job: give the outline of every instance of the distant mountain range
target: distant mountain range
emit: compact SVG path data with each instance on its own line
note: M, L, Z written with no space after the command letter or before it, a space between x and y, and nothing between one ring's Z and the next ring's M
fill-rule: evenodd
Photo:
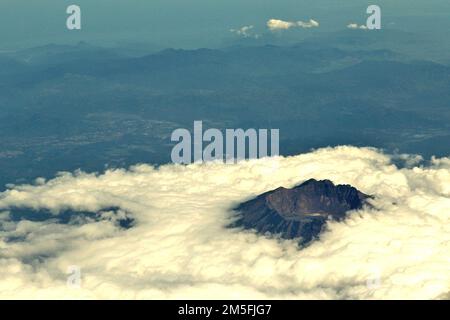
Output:
M220 49L177 50L169 49L140 56L126 54L125 49L99 48L83 42L73 46L51 45L0 54L0 185L23 178L27 180L40 176L49 177L61 170L102 170L107 166L125 166L142 162L160 164L169 162L171 149L170 134L175 128L191 128L194 120L202 120L205 125L216 128L255 128L280 129L280 152L284 155L293 155L315 148L347 144L382 148L390 152L419 153L426 157L447 155L450 136L450 67L439 63L415 60L404 53L399 53L389 44L416 41L415 37L402 33L372 33L348 31L333 35L323 35L291 45L236 45Z
M327 220L343 220L349 211L361 209L371 197L361 192L349 185L335 185L329 180L318 181L311 179L291 189L281 188L268 192L241 204L236 209L238 220L230 227L242 227L246 229L252 229L262 234L269 233L273 235L278 235L282 238L289 239L299 238L301 244L306 244L318 236L322 230Z

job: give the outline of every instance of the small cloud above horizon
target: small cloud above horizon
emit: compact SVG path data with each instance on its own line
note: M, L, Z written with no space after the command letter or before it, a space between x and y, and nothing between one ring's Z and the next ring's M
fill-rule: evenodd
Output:
M257 39L261 36L258 34L254 33L254 26L252 25L247 25L249 26L244 26L238 29L230 29L230 33L231 32L241 37L246 38L253 38Z
M356 23L351 23L347 25L348 30L349 29L353 29L353 30L357 29L366 30L368 29L366 25L359 25Z
M320 24L318 21L311 19L307 22L301 21L294 22L290 21L286 21L277 19L271 19L267 21L267 26L272 32L276 31L287 30L289 29L298 27L299 28L316 28L320 26Z

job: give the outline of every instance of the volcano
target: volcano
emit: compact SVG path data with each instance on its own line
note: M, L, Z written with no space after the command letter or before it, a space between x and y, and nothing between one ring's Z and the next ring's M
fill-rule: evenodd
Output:
M237 220L230 226L255 230L261 234L267 234L278 235L282 238L287 239L299 238L300 244L306 244L318 237L322 230L327 220L344 220L348 211L362 209L372 197L363 193L349 185L335 185L332 181L311 179L291 189L281 187L263 194L253 199L243 203L234 209L237 214Z

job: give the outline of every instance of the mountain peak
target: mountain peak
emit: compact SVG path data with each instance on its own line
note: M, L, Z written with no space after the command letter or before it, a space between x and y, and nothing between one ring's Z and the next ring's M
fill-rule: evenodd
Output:
M248 229L254 229L261 233L279 234L283 238L289 239L296 238L302 238L302 243L307 243L319 235L325 222L330 219L341 220L345 218L347 212L361 209L370 197L349 185L335 185L331 180L322 180L310 179L291 189L280 187L241 204L235 209L239 213L238 220L233 226Z

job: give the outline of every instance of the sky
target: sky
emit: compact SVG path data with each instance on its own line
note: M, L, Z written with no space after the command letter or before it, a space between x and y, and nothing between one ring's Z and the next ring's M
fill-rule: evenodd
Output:
M298 0L178 0L98 0L94 1L82 0L41 0L37 1L19 0L0 0L0 49L27 47L52 43L70 43L84 41L102 44L111 44L127 42L149 43L162 47L212 47L221 46L229 38L233 36L229 30L252 24L256 30L263 30L267 21L272 18L293 21L314 19L320 21L321 25L320 31L336 31L344 28L349 22L362 23L366 20L365 10L369 4L377 4L381 7L385 26L415 31L420 30L445 35L444 31L450 24L447 13L450 12L450 2L443 0L415 1L407 0L385 1L347 0L343 1L327 0L310 1ZM67 17L66 9L70 4L77 4L82 8L82 31L66 31L65 21Z

